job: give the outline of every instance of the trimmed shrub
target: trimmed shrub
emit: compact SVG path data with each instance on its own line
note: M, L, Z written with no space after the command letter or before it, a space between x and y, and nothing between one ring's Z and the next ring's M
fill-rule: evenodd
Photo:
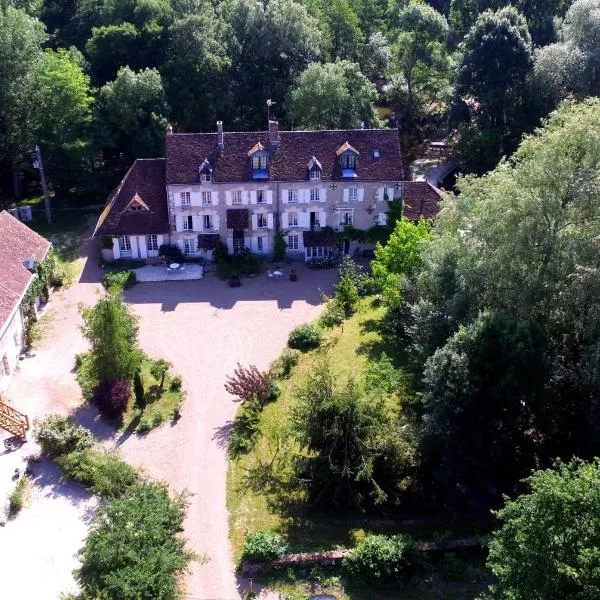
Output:
M336 302L342 309L346 317L350 316L355 312L359 299L359 292L352 278L348 275L342 275L339 281L336 285L336 291L335 298Z
M135 402L136 406L139 410L143 412L146 406L146 398L144 386L142 376L139 369L135 372L134 379L134 390Z
M158 381L160 382L159 386L161 391L163 390L165 376L170 366L169 362L163 359L158 359L160 360L153 361L150 370L151 375Z
M381 583L394 581L406 576L415 562L416 554L415 544L411 536L401 535L388 536L384 535L371 535L358 545L352 554L343 561L342 568L349 577L371 583Z
M336 299L329 299L325 309L319 320L319 323L322 327L329 328L342 324L345 317L344 309Z
M280 534L272 531L260 531L246 534L243 547L242 558L249 561L258 562L268 561L280 558L286 554L287 550L287 544Z
M92 400L102 415L109 419L115 420L120 418L126 409L131 394L131 390L128 382L124 380L118 380L114 381L105 381L101 383L95 388Z
M181 250L178 246L166 244L164 244L159 247L159 256L162 256L172 261L179 262L183 262L184 258L185 258Z
M29 485L29 480L27 476L21 476L18 481L15 488L9 497L9 516L12 518L18 514L24 506L28 495Z
M269 370L271 377L278 379L283 379L289 376L293 367L297 364L301 355L300 351L296 349L286 348L279 357L279 358L274 361Z
M130 487L138 482L138 473L134 468L122 460L116 452L101 452L88 450L83 452L72 452L57 458L57 462L62 469L66 477L79 482L88 487L95 493L105 498L112 499L122 497Z
M44 454L51 458L66 454L73 452L81 452L90 448L94 444L94 439L90 431L81 426L73 424L64 416L54 415L47 418L36 427L35 434L35 440L40 446Z
M103 276L102 283L108 291L112 291L119 292L129 288L136 284L137 280L135 272L130 270L124 271L109 271Z
M295 328L290 334L288 340L288 345L292 348L300 350L307 350L319 347L321 343L321 331L315 324L304 324Z
M177 391L181 390L182 384L182 379L180 376L176 376L172 378L170 385L170 390L173 391Z

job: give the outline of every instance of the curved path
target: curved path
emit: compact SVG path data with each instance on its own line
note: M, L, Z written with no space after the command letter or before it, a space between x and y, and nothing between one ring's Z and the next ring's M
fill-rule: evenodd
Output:
M329 271L311 271L297 265L299 282L291 282L286 278L271 280L264 276L244 281L241 288L230 288L210 274L204 280L139 284L127 292L126 299L140 319L140 344L150 356L167 358L182 377L187 395L180 420L175 424L167 424L145 436L116 436L87 408L80 408L78 418L108 443L115 442L126 460L145 469L150 475L168 482L176 491L189 491L189 505L184 534L192 550L208 559L202 563L193 563L186 584L186 597L190 600L237 600L242 590L236 581L228 533L228 517L225 497L227 466L225 446L228 426L238 406L223 388L224 381L239 362L245 365L252 363L263 369L278 356L286 342L289 331L296 325L314 319L320 311L321 292L330 292L336 274ZM75 353L86 349L79 328L78 303L93 304L101 290L98 283L102 274L96 263L95 241L87 239L82 248L83 273L77 283L53 296L46 336L36 356L23 362L20 374L10 383L9 392L15 404L34 416L68 411L80 405L81 396L72 372Z

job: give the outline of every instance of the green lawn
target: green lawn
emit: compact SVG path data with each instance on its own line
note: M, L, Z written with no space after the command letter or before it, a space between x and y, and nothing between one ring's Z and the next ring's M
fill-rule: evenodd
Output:
M167 372L164 382L163 391L160 390L160 382L153 377L150 370L153 361L145 356L141 366L141 372L145 390L147 404L142 414L135 405L133 394L129 402L127 410L124 414L120 429L125 431L142 433L160 425L164 422L174 418L183 401L183 392L179 390L170 390L173 376Z
M371 298L363 299L356 314L341 326L325 331L322 347L302 355L290 378L281 383L281 393L279 399L265 408L261 418L260 428L261 434L253 452L230 463L227 488L230 513L231 536L236 557L240 556L245 530L254 531L265 529L273 529L284 533L293 549L331 549L338 545L352 546L372 530L367 519L351 516L349 524L334 523L330 512L321 515L296 507L300 505L287 484L292 476L285 462L277 459L297 449L285 446L291 443L286 437L287 422L294 399L294 391L306 378L323 353L329 359L334 373L343 381L350 377L360 377L369 358L378 355L386 349L375 326L383 315L383 309L373 305ZM397 404L395 396L389 400Z
M360 378L368 361L377 358L384 352L392 354L379 335L377 326L385 311L369 297L361 301L358 312L341 326L325 331L323 344L320 349L303 354L288 380L281 381L281 393L277 401L266 406L261 417L259 438L253 451L228 464L227 499L230 517L230 534L236 559L240 559L245 532L267 529L278 531L288 540L290 551L329 550L339 546L351 547L372 533L405 533L428 538L445 529L445 525L401 523L384 515L372 518L364 514L337 513L333 510L317 512L302 504L299 492L294 492L293 477L287 456L299 450L286 434L290 412L294 402L294 391L306 378L323 353L328 357L333 371L342 382L350 376ZM325 579L320 592L334 594L338 600L430 600L442 598L475 598L488 584L482 558L442 562L421 579L401 588L388 588L378 591L366 588L343 587L338 581ZM280 591L286 600L304 600L310 597L310 584L304 579L299 579L290 571L264 580L271 587ZM405 377L404 389L388 397L389 404L399 408L405 400L415 398ZM465 524L465 532L473 533L474 524ZM454 528L453 534L463 533L459 528Z

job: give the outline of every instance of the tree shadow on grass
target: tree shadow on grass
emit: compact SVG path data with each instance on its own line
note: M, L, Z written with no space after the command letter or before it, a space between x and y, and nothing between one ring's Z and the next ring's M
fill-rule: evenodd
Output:
M130 422L126 428L116 441L116 445L119 446L123 444L135 433L138 426L140 422L142 417L142 413L137 413L133 419Z

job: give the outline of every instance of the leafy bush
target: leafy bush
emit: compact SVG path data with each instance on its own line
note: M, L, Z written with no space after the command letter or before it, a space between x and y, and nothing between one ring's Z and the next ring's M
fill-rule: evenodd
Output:
M330 328L339 325L344 321L345 315L344 309L336 299L326 299L327 304L324 311L319 320L319 324L323 327Z
M358 545L352 554L343 560L342 568L349 577L372 583L381 583L393 581L405 576L409 573L410 568L414 565L416 554L414 541L409 536L403 535L388 536L384 535L371 535Z
M321 258L313 259L307 261L307 266L312 269L318 270L331 269L336 267L338 263L336 259L330 257Z
M166 244L164 244L159 247L159 256L163 256L171 261L179 262L183 262L184 258L185 258L181 250L178 246Z
M94 439L90 431L83 427L72 423L65 416L54 415L47 418L36 427L35 434L35 440L40 446L44 454L51 458L66 454L73 452L81 452L90 448L94 444Z
M286 348L279 357L279 358L274 361L269 371L272 378L277 379L283 379L288 377L293 367L297 364L301 354L301 352L296 349Z
M237 254L232 255L218 261L215 259L217 265L216 272L219 278L224 279L228 279L235 277L257 274L260 272L260 258L246 249Z
M399 374L390 359L384 351L377 360L370 361L366 364L364 377L366 389L374 389L388 394L394 392L398 388L400 381Z
M216 264L219 264L227 261L229 255L227 247L223 242L219 242L213 251L213 259Z
M351 316L355 312L359 299L359 295L358 290L352 278L348 275L343 275L340 279L336 286L335 300L342 309L346 317Z
M68 282L69 276L66 269L64 265L56 265L53 271L50 279L50 283L53 287L58 289L62 287Z
M370 279L368 275L363 272L363 267L357 264L349 255L345 255L342 259L338 269L340 279L347 277L350 279L356 288L359 295L365 295L367 292L370 285L369 279Z
M290 334L288 340L288 345L292 348L300 350L306 350L319 347L321 343L321 331L315 324L304 324L295 328Z
M179 581L193 555L185 550L185 542L180 535L185 512L185 500L180 496L171 500L167 486L155 483L140 483L130 488L124 497L102 504L94 517L91 530L80 553L81 567L74 573L81 587L83 597L101 600L145 600L173 600L180 598Z
M35 346L41 339L42 333L39 321L37 317L33 315L26 318L24 333L24 340L25 346L28 350Z
M247 402L255 398L260 404L264 404L275 397L275 395L271 378L269 373L259 371L255 365L251 365L245 369L238 363L233 376L228 376L224 387L226 391L232 395L237 396L238 400L242 402Z
M22 476L18 480L14 490L12 492L9 497L9 516L14 517L19 513L25 504L28 493L29 485L29 480L27 476Z
M112 291L119 292L129 288L136 284L137 280L135 272L130 270L126 270L122 271L108 271L103 277L102 283L108 291Z
M232 426L228 440L228 454L231 459L235 459L242 455L249 453L253 449L258 436L261 410L262 406L257 403L250 402L243 405L233 421Z
M170 385L170 390L173 391L177 391L181 390L182 384L182 379L180 376L176 376L172 378Z
M131 394L129 382L122 380L106 381L101 383L95 388L92 400L102 415L109 419L115 420L120 418L125 411Z
M138 474L136 470L121 459L116 452L102 452L91 450L80 452L74 452L58 457L57 461L66 477L77 481L88 487L95 493L105 498L112 499L122 497L132 485L138 482Z
M287 544L279 533L271 531L260 531L246 534L243 547L242 558L249 561L258 562L268 561L280 558L286 554L287 550Z

